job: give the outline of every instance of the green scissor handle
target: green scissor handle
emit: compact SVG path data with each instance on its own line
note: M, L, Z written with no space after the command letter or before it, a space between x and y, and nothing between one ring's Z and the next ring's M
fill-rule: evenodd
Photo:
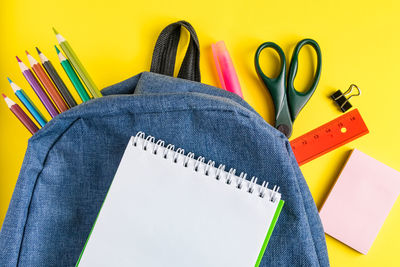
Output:
M305 105L309 100L313 94L318 84L320 78L321 72L322 60L321 51L319 46L317 42L311 39L304 39L297 44L294 51L292 56L288 74L287 89L288 98L290 113L293 122L298 114ZM305 92L301 92L297 91L294 87L294 81L297 73L298 65L298 56L301 49L304 45L309 45L314 48L317 56L317 66L313 82L310 88Z
M288 78L286 82L286 61L284 53L278 45L272 42L267 42L260 45L255 54L255 68L261 80L263 81L271 95L275 108L275 127L283 133L289 138L292 132L293 123L295 119L300 111L308 101L314 92L318 84L321 72L321 52L318 43L311 39L304 39L297 44L293 53L288 73ZM298 56L301 49L304 45L311 45L316 51L318 62L313 82L310 88L305 92L298 92L294 87L294 80L296 76L298 67ZM262 70L259 63L259 58L261 51L266 48L272 48L279 54L281 63L281 70L276 78L270 78L265 75Z
M286 59L284 53L280 47L276 44L272 42L265 42L259 46L256 52L255 57L255 67L258 74L260 78L264 83L271 95L275 108L275 127L283 133L288 137L290 137L292 130L292 121L287 100L286 89ZM260 66L259 62L259 58L261 51L266 48L271 48L275 50L279 55L281 63L281 70L276 78L270 78L264 74Z

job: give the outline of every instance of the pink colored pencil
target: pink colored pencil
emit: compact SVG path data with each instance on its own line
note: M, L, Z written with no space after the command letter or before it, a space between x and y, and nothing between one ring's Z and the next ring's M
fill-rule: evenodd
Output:
M45 92L43 88L38 81L30 69L17 57L16 57L18 61L19 66L24 76L43 104L51 116L52 117L56 117L59 113L58 111Z
M12 112L21 122L29 131L32 134L36 133L39 130L35 123L29 118L27 114L23 111L19 105L14 102L4 94L2 94L3 97L7 105Z

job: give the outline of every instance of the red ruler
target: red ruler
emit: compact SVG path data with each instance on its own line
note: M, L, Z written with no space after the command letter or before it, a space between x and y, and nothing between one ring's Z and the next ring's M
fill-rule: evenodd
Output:
M295 139L290 142L293 151L299 165L304 164L322 155L339 147L368 133L369 131L364 122L358 110L355 109L317 128Z

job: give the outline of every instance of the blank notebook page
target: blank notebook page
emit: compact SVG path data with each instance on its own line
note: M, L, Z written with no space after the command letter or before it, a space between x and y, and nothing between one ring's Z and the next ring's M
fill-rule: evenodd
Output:
M242 180L237 176L231 175L231 184L226 184L227 172L221 172L220 179L216 179L218 168L212 167L172 150L168 150L163 146L155 147L154 142L148 142L141 137L136 141L133 137L128 145L80 260L79 266L186 266L196 267L227 266L233 267L254 266L258 257L280 199L280 194L274 190L266 189L264 198L258 196L262 186L256 185L252 194L246 191L253 185L247 180ZM241 189L236 188L238 181L243 181ZM189 166L184 167L186 159ZM158 154L152 153L155 148ZM198 170L194 171L197 163ZM167 160L163 157L167 153ZM208 176L204 174L208 169Z
M324 229L326 233L362 253L366 255L371 246L397 198L400 192L400 173L360 151L355 149L350 156L338 179L322 208L320 214Z

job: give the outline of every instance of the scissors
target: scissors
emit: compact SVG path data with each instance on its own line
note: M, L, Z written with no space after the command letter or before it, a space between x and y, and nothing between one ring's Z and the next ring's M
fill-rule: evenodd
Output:
M272 42L266 42L260 45L257 50L255 56L255 67L258 74L270 93L275 107L275 127L280 131L288 138L290 137L292 133L293 123L298 114L312 96L318 84L321 72L321 53L320 48L317 42L311 39L304 39L297 44L292 56L286 81L286 60L285 55L281 48L276 44ZM294 87L294 80L296 76L298 67L298 56L301 49L305 45L310 45L316 52L318 62L312 85L306 92L299 92ZM279 54L281 65L281 69L279 75L275 78L270 78L265 75L261 69L259 62L259 58L261 51L266 48L272 48Z

